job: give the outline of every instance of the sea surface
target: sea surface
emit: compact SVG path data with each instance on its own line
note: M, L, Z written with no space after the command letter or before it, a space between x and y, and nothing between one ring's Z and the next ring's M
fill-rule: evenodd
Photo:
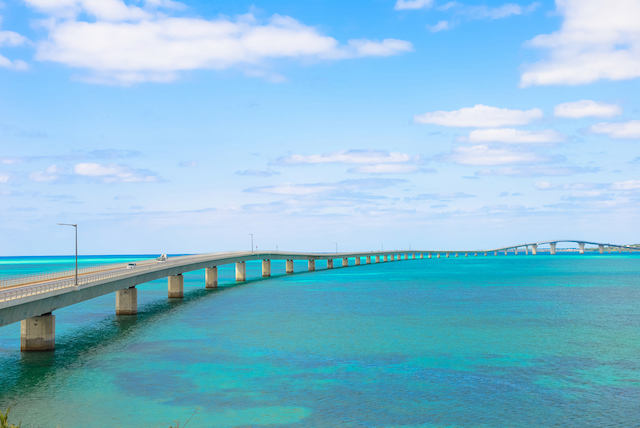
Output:
M56 352L47 353L19 353L19 323L0 328L0 409L13 405L9 419L26 427L167 427L179 420L189 428L204 427L625 427L640 426L640 254L572 254L504 256L444 258L390 262L324 271L325 262L317 262L318 271L307 274L305 262L295 262L296 275L285 275L284 262L272 262L273 278L260 279L260 263L247 262L248 282L236 285L232 265L220 267L220 288L204 290L204 271L185 274L185 299L167 299L167 279L138 285L139 315L116 316L113 294L56 311ZM0 258L0 276L70 268L72 258ZM81 258L81 266L148 258L142 255Z

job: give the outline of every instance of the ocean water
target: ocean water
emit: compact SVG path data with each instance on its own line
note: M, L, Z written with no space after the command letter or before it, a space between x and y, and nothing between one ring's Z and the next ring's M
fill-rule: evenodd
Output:
M233 266L220 267L220 289L205 291L203 271L185 274L185 299L168 301L166 279L138 285L139 315L115 316L115 297L110 295L56 311L57 350L52 353L19 353L19 323L0 328L0 409L12 405L12 421L21 419L24 427L162 427L191 418L188 427L613 427L640 426L640 255L559 254L408 260L284 276L284 262L273 262L273 278L262 280L259 263L248 263L248 282L238 285L233 281ZM49 259L0 259L2 273L49 267ZM306 263L296 263L296 271L306 271Z

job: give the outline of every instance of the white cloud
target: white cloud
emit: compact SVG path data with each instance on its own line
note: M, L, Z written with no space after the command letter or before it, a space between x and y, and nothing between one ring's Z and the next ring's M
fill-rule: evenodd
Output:
M611 184L613 185L610 186L612 190L633 190L640 189L640 181L636 180L628 180L630 181L616 182Z
M105 183L122 182L154 182L158 181L158 177L150 171L133 169L125 165L109 164L111 165L102 165L94 163L80 163L75 165L74 169L74 173L81 176L99 178Z
M0 183L2 184L6 184L9 180L10 177L8 173L4 173L0 172Z
M433 172L433 170L425 170L417 165L407 164L392 164L387 163L387 164L366 165L350 168L347 172L354 173L385 174L399 174L404 173L427 172Z
M63 169L54 164L47 168L43 171L35 171L30 173L29 177L32 181L39 182L47 182L54 181L58 179Z
M517 151L506 149L501 149L491 148L486 145L476 145L469 147L458 147L453 149L450 153L443 156L443 160L464 165L495 165L536 163L550 160L535 153L523 151Z
M451 10L458 15L466 15L470 20L491 19L499 19L508 17L514 15L518 15L535 10L541 3L535 2L524 8L517 4L509 3L493 8L482 5L483 6L469 6L453 1L447 3L437 9L444 11Z
M321 184L303 184L285 183L280 185L267 186L250 188L248 191L259 193L265 193L283 195L293 195L297 196L314 194L327 192L338 189L336 186Z
M534 187L539 190L550 190L556 187L549 182L547 181L539 181L534 184Z
M413 157L405 153L397 152L390 152L379 150L346 150L344 151L337 151L323 154L303 155L296 154L285 157L278 158L274 163L278 165L292 165L313 164L332 163L355 164L366 164L371 165L375 164L398 163L404 163L418 160L418 157Z
M83 78L91 82L128 84L146 81L166 82L176 79L178 72L201 69L218 70L237 68L251 76L261 76L280 81L283 77L269 71L270 61L278 59L315 60L334 60L375 56L385 57L413 50L411 42L394 39L377 40L353 39L344 44L331 37L323 35L316 29L287 16L274 15L264 23L251 14L240 16L233 20L226 18L212 19L172 17L164 13L127 5L120 0L67 0L61 1L29 0L30 4L41 11L60 18L47 21L48 39L37 44L36 60L50 61L89 71L90 75ZM77 21L77 15L82 11L96 18L95 22Z
M0 47L13 47L22 45L28 42L27 38L15 32L11 31L0 31ZM15 70L20 71L28 69L27 63L21 60L12 60L0 54L0 67L11 69ZM1 16L0 19L1 22Z
M448 30L450 27L449 22L445 20L440 20L437 24L430 26L432 25L427 25L427 29L431 32L433 33L445 30Z
M527 111L486 106L481 104L478 104L473 107L467 107L452 111L440 111L430 112L414 116L414 122L422 124L433 124L452 127L474 127L489 128L513 125L524 125L536 119L542 118L543 114L542 110L535 108Z
M475 176L500 176L523 177L550 176L564 176L588 173L594 173L599 171L599 168L589 167L566 166L548 165L531 165L533 166L515 167L505 167L497 169L484 169L476 172Z
M591 127L591 132L607 134L610 138L619 139L640 139L640 120L617 123L602 123L596 124Z
M433 0L397 0L394 7L395 10L419 9L424 9L428 8L432 6Z
M622 113L622 108L614 104L603 103L590 100L579 100L581 101L563 103L554 107L554 116L566 118L576 118L593 117L608 118L621 115Z
M473 143L500 142L498 143L555 143L564 141L566 139L565 135L553 130L533 131L526 131L509 128L501 128L497 129L491 129L475 130L470 132L468 137L459 138L458 140Z
M587 84L601 79L622 80L640 77L640 0L556 0L557 10L564 18L561 28L554 33L539 35L528 42L530 46L547 50L548 55L546 59L526 67L521 76L521 86L562 84L569 85Z
M265 169L267 170L257 170L253 169L238 171L237 170L235 174L245 176L251 176L268 177L281 174L279 172L269 168Z

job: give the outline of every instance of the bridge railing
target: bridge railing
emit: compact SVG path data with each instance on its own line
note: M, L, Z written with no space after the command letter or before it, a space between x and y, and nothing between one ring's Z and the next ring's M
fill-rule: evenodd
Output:
M71 278L66 278L58 281L48 282L44 284L39 284L6 290L0 290L0 302L28 296L71 287L75 287L75 277ZM78 283L79 289L83 285L93 282L121 275L132 271L125 268L114 269L107 271L91 275L87 275L78 278Z
M32 274L12 277L0 278L0 289L4 287L47 281L58 278L75 277L75 269L71 270L55 271ZM78 270L78 275L85 275L94 272L117 269L121 269L126 267L126 263L113 263L115 264L99 265L82 268Z

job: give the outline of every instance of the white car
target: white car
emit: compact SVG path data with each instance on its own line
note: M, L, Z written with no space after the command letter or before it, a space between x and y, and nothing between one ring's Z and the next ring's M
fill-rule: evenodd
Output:
M162 254L161 256L156 259L158 263L161 263L166 261L167 259L168 258L166 254Z
M136 263L128 263L127 267L125 268L128 269L132 269L136 268Z

